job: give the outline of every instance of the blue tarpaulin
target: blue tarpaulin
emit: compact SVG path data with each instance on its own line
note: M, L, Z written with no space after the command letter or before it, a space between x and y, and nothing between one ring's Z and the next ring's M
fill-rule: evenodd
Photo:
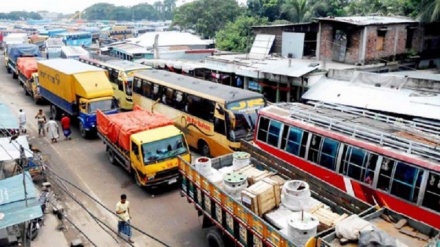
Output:
M24 56L35 57L41 57L41 53L40 50L38 46L34 44L13 44L8 47L8 59L12 60L12 61L16 62L18 57Z
M28 221L42 216L43 214L41 207L38 201L37 192L31 179L29 172L25 172L25 180L27 196L27 205L26 205L24 188L23 183L23 174L17 175L6 179L0 180L0 229L1 229Z
M4 130L5 129L17 129L19 128L19 124L16 116L12 111L7 105L0 102L0 129ZM1 133L0 135L1 137Z

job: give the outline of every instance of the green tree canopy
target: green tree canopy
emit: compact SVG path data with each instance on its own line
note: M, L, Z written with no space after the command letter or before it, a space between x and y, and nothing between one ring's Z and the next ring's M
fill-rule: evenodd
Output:
M282 6L285 2L285 0L248 0L247 2L247 6L250 13L259 17L267 17L270 21L274 21L278 19L282 18Z
M233 22L227 23L225 27L219 31L217 33L215 37L216 43L216 47L221 50L233 51L240 52L248 52L252 44L253 40L255 36L253 35L252 26L260 25L264 25L268 24L268 19L251 16L240 16Z
M435 22L440 21L440 0L421 0L419 4L419 12L418 19L423 22Z
M174 13L173 25L177 25L186 30L190 29L194 30L198 34L205 38L214 37L216 32L224 27L227 23L235 20L245 10L241 8L235 0L196 0L190 3L187 3L177 8Z
M5 13L0 13L0 19L15 20L26 20L30 19L37 20L41 20L42 18L42 16L36 12L17 11L11 11L13 12Z

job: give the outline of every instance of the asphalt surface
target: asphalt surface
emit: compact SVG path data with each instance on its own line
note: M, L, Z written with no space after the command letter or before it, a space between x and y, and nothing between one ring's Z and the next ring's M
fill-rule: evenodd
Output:
M37 137L35 115L40 107L49 117L49 105L35 105L31 98L25 95L23 88L19 86L18 80L12 79L12 75L7 73L3 64L0 68L0 101L10 106L17 114L20 108L26 111L28 131L30 142L47 155L49 166L55 173L83 189L107 207L113 211L121 193L127 194L131 206L132 224L170 246L185 246L198 247L207 246L205 235L206 231L201 228L201 218L198 218L193 204L189 204L186 199L181 197L177 186L148 191L142 189L137 186L127 172L118 166L111 165L105 155L105 145L97 138L88 141L80 137L77 126L72 126L72 141L65 141L62 136L54 145L45 137ZM113 229L108 229L104 226L100 227L96 221L76 202L66 196L65 201L67 216L78 227L98 246L121 246L114 234L107 233L116 229L116 218L82 193L67 184L63 189L66 189L94 215ZM134 230L135 246L163 246L150 238ZM67 230L66 235L68 240L76 236ZM3 55L0 60L4 61Z

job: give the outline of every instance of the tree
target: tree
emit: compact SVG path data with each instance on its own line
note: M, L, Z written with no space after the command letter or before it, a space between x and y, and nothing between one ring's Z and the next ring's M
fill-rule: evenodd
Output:
M173 25L177 25L181 27L181 29L192 29L198 34L205 38L214 37L216 32L224 27L226 23L234 21L246 9L242 9L235 0L197 0L190 3L187 3L177 8L174 14L173 21Z
M295 23L303 22L308 20L311 18L306 18L306 15L308 10L310 6L308 4L308 0L287 0L285 4L284 3L282 7L282 11L287 17L287 19Z
M115 7L115 5L106 3L97 3L85 9L82 16L84 19L91 20L102 20L109 19L109 14Z
M252 44L254 37L252 26L260 25L264 25L268 23L268 19L251 16L240 16L233 22L229 22L224 28L217 32L215 37L216 43L216 47L221 50L233 51L240 52L248 52Z
M164 6L162 2L163 1L157 1L155 2L154 2L153 6L156 11L158 15L158 19L160 20L164 20Z
M164 0L163 3L163 9L162 7L163 16L164 20L172 20L173 16L173 13L176 7L176 4L177 0Z
M254 15L258 16L259 17L266 17L270 20L268 21L273 21L278 19L281 18L282 13L281 8L285 1L286 0L248 0L247 3L248 10Z
M420 4L420 12L418 16L418 20L422 22L433 22L440 21L440 0L422 0Z
M157 20L158 18L158 14L157 12L152 5L146 3L142 3L132 7L131 9L133 16L134 20L144 20L142 19L151 20Z
M131 9L121 6L116 6L109 11L108 15L108 19L121 21L128 20L132 20L133 17Z

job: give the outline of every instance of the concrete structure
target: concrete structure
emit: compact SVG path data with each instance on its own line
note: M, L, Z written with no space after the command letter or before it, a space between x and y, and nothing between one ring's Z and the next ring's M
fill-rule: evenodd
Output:
M360 17L336 17L318 18L319 22L318 46L316 55L319 60L323 59L351 64L366 64L375 62L394 61L406 55L412 42L414 30L418 28L418 22L412 19L400 17L379 17L364 16Z

